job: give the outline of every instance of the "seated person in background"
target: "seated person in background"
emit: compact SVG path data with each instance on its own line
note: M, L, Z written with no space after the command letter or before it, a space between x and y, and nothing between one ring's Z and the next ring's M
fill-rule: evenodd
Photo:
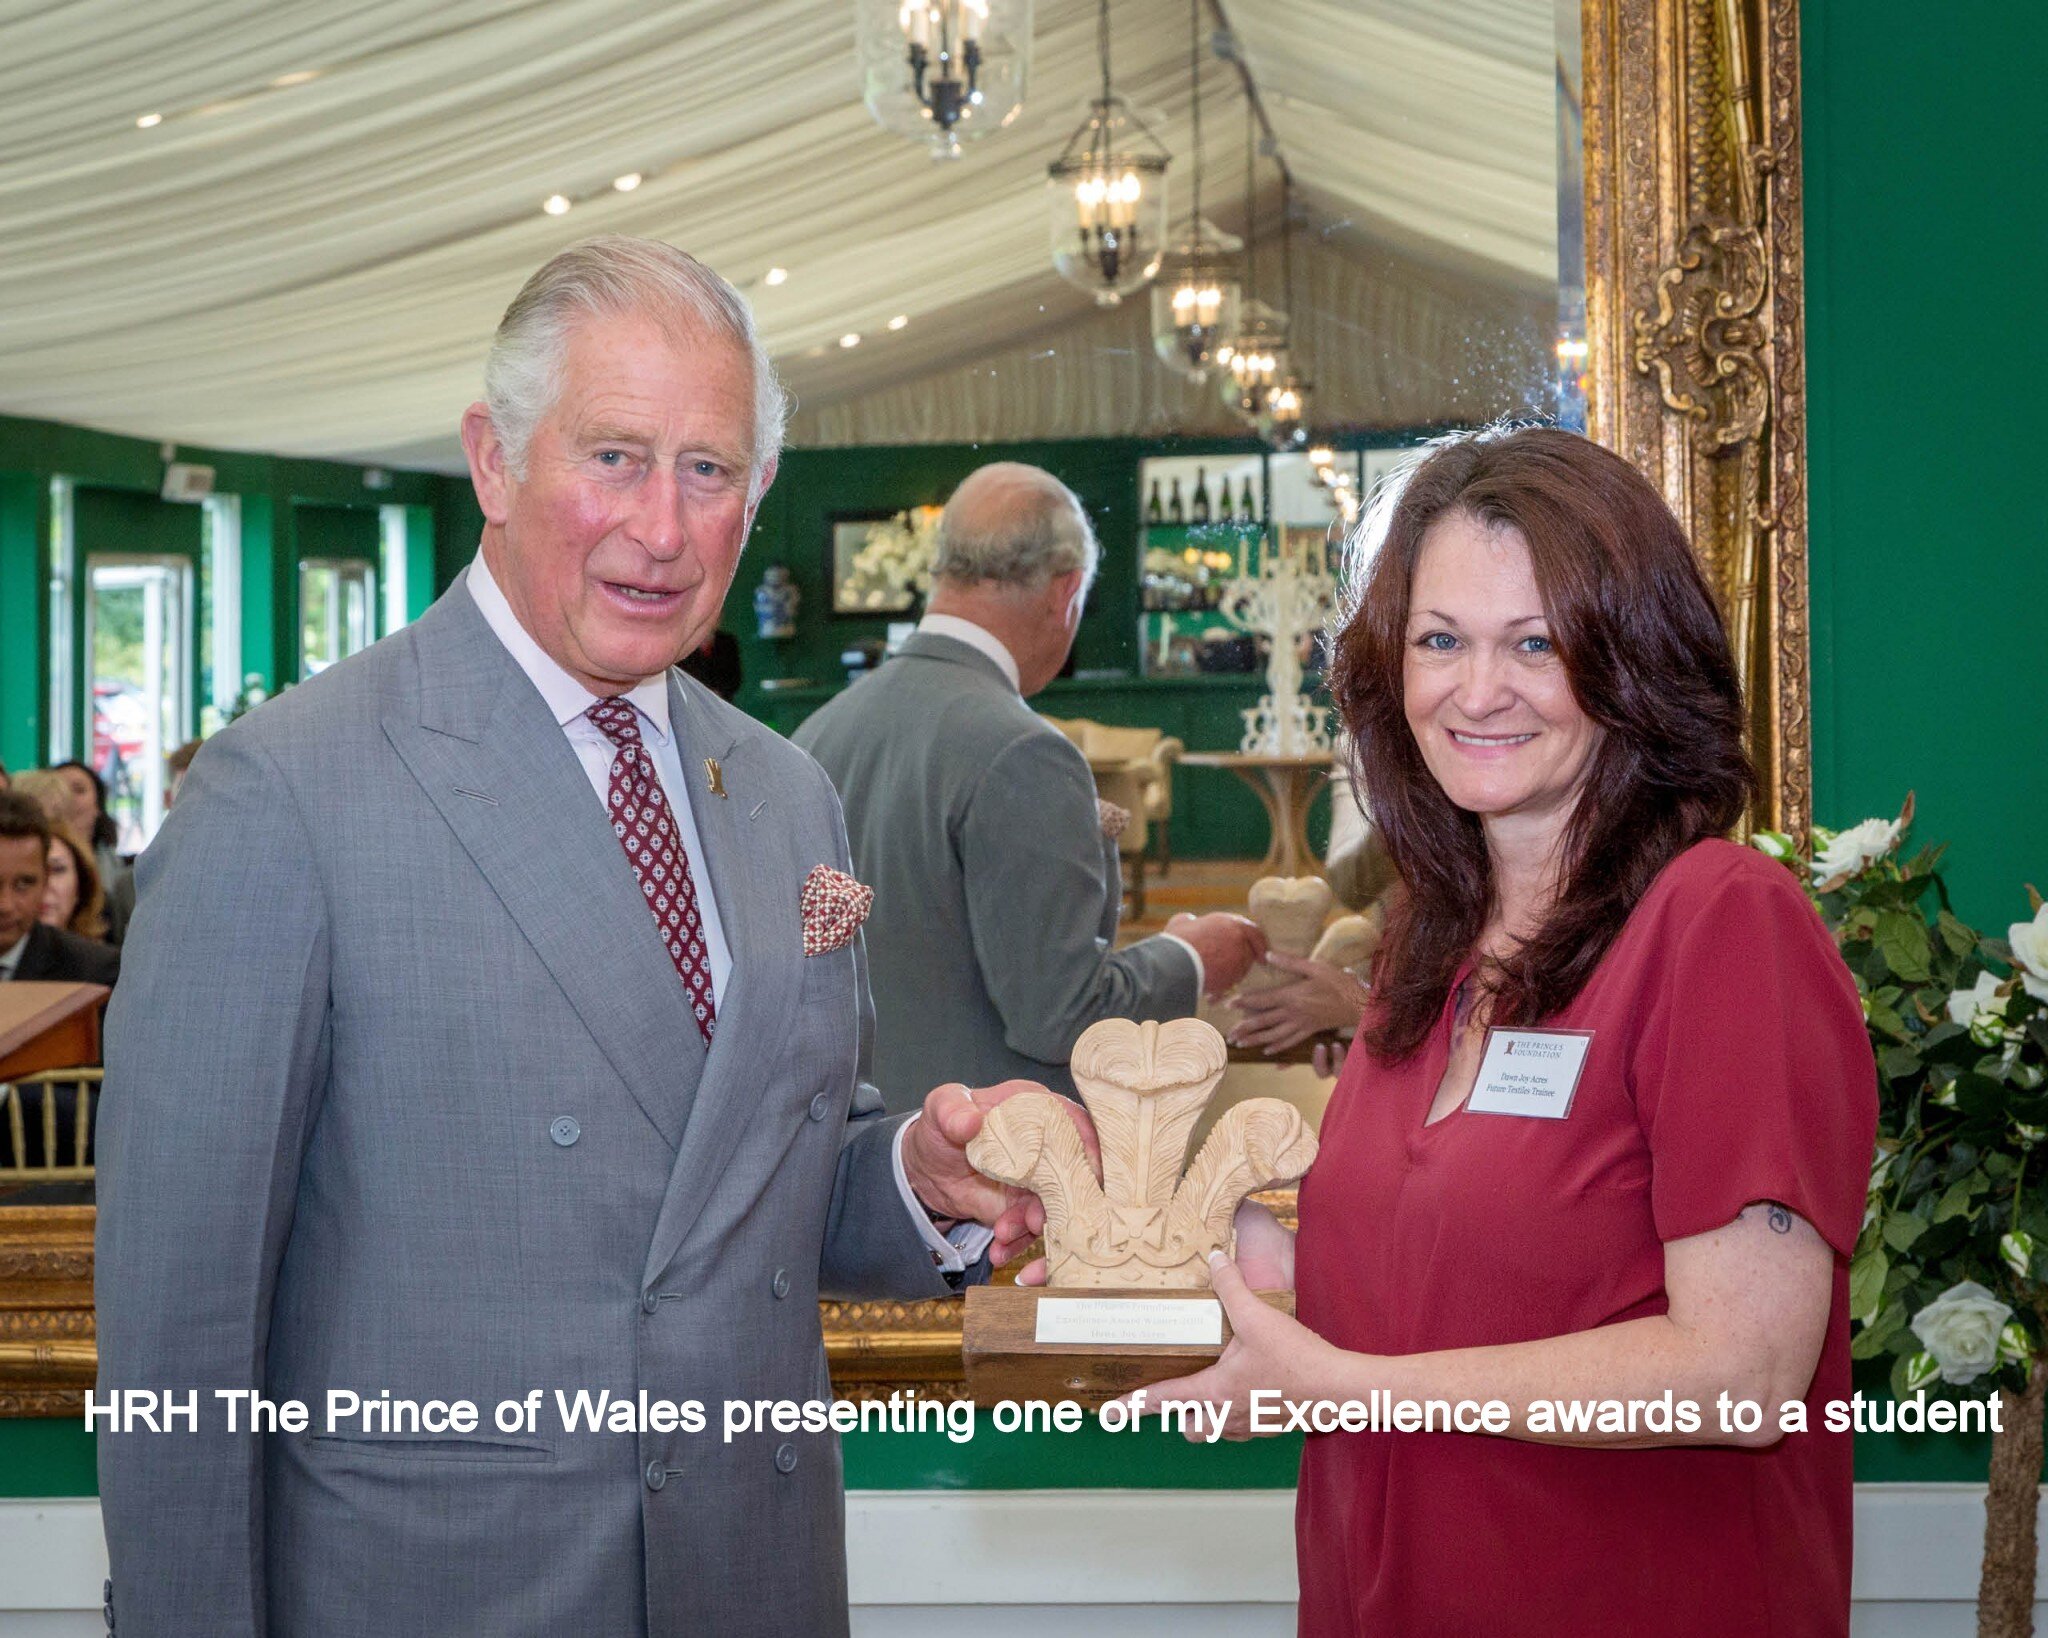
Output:
M1002 462L970 474L947 504L938 529L929 611L899 654L809 717L793 738L822 765L842 798L855 873L876 892L865 931L876 1009L875 1083L901 1089L956 1077L978 1084L1022 1077L1073 1094L1067 1061L1081 1031L1103 1018L1166 1019L1193 1014L1200 993L1226 994L1264 947L1255 927L1236 915L1175 916L1162 934L1114 951L1105 933L1121 884L1104 844L1093 779L1082 752L1024 702L1053 679L1069 652L1097 561L1097 544L1078 498L1048 472Z
M39 922L44 897L52 832L50 822L40 804L16 791L0 792L0 981L73 981L113 985L119 972L119 953L102 943Z
M107 928L104 893L92 854L62 821L52 821L46 887L39 919L44 925L59 928L83 938L104 942Z
M195 738L185 742L166 755L167 778L164 799L164 805L167 812L174 804L180 787L187 772L203 741Z
M117 945L121 943L135 902L132 864L119 853L119 828L109 813L107 780L87 763L75 759L56 765L55 771L64 779L74 801L71 814L58 816L68 818L74 831L92 847L105 891L109 926L107 939Z

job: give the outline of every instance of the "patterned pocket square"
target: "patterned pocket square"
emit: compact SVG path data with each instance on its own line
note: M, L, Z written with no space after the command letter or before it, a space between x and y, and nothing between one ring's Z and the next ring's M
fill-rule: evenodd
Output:
M1129 810L1118 805L1098 798L1096 806L1101 833L1107 839L1118 839L1127 828L1132 816Z
M800 902L803 931L803 954L808 957L830 953L850 943L866 918L874 901L874 889L822 863L812 870L802 886Z

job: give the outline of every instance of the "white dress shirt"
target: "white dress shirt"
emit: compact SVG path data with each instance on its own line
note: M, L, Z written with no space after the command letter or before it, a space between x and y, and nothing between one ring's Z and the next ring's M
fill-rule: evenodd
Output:
M607 812L611 770L618 748L585 713L600 699L549 655L519 621L480 552L466 571L465 586L486 622L541 695L581 762L602 811ZM642 679L624 694L640 721L643 742L652 753L654 771L676 819L680 844L690 865L706 948L715 1005L723 1002L733 966L693 813L670 716L667 672ZM951 1240L939 1234L908 1182L902 1152L909 1121L897 1133L893 1156L898 1189L938 1268L954 1274L979 1257L993 1238L990 1230L972 1223L955 1227Z
M1003 642L985 628L962 617L940 613L927 613L919 621L917 630L959 641L977 650L998 666L1013 688L1021 694L1021 672L1015 657ZM1170 933L1157 934L1183 949L1193 964L1198 998L1206 989L1205 966L1199 951L1184 939Z
M25 952L30 935L25 933L12 947L0 955L0 981L11 981Z

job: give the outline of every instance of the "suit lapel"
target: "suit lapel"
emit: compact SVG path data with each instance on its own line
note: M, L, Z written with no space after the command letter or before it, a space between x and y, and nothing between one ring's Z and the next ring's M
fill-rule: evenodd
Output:
M705 1052L671 962L581 763L545 704L458 584L412 628L420 672L420 707L416 715L394 705L382 724L388 739L505 907L649 1120L673 1148L681 1138Z
M17 963L14 975L15 981L32 981L42 979L54 965L54 941L48 934L44 925L39 922L31 927L25 947Z
M800 892L806 865L795 856L787 806L769 788L767 762L758 749L765 729L739 735L720 729L707 705L672 672L669 682L671 714L689 803L705 857L690 861L708 876L732 960L712 1042L650 1248L646 1277L650 1283L671 1262L751 1122L757 1118L761 1072L786 1021L802 971ZM724 796L713 794L706 758L717 760Z

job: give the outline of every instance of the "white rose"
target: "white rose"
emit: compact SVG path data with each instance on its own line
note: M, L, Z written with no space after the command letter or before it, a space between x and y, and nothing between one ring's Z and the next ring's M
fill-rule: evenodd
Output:
M2043 1001L2048 1001L2048 902L2044 904L2031 921L2012 924L2009 928L2008 937L2020 978L2028 994Z
M1890 854L1897 844L1903 828L1900 822L1871 818L1848 830L1829 837L1814 859L1811 868L1816 883L1833 883L1856 875ZM1827 833L1817 832L1817 839Z
M1968 1030L1973 1040L1985 1047L1996 1046L2005 1036L2004 1013L2005 999L1998 993L2003 982L1989 972L1979 974L1972 989L1953 991L1945 1004L1951 1021Z
M1965 1280L1947 1290L1920 1310L1911 1320L1911 1329L1934 1357L1942 1377L1952 1384L1967 1385L1997 1361L2001 1330L2014 1311L1982 1286Z
M1790 859L1794 856L1794 846L1790 837L1782 833L1760 829L1751 835L1751 845L1759 851L1772 858L1782 861Z

